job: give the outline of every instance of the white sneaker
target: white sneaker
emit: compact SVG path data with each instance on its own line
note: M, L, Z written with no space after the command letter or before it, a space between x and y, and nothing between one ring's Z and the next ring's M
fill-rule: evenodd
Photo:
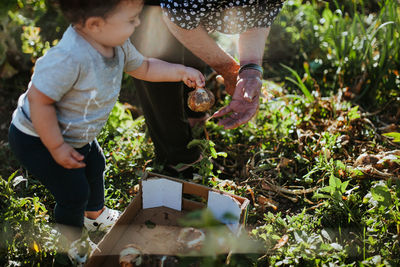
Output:
M68 256L70 260L74 266L84 266L91 252L95 250L97 247L97 245L87 237L85 238L81 238L76 240L72 242L68 251Z
M105 208L101 214L95 219L90 219L86 217L84 219L84 225L88 231L106 231L116 222L119 217L121 213L119 211L111 209L110 209L106 207Z

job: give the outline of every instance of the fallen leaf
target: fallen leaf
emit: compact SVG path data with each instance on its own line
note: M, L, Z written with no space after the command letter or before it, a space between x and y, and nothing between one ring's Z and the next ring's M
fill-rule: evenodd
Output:
M289 236L287 235L286 235L282 236L282 237L274 247L273 250L274 250L278 249L282 247L288 242L289 238Z
M257 199L259 205L264 206L262 207L267 206L273 208L275 210L277 210L277 207L278 203L262 195L259 195Z
M37 243L35 242L37 241L33 241L33 248L36 253L39 253L40 251L40 249Z

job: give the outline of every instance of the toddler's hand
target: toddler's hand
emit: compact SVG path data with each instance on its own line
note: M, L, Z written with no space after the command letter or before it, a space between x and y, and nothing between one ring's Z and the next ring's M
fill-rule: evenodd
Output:
M185 70L183 74L182 81L189 87L195 88L198 87L203 88L205 85L205 78L201 72L193 68L189 67L185 67Z
M54 149L51 149L50 152L55 161L64 168L69 169L82 168L86 166L87 165L83 162L84 156L82 155L69 145L65 143L62 144Z

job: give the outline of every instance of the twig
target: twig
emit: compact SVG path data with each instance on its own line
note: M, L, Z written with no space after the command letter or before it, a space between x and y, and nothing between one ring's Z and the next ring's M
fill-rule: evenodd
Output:
M400 177L392 173L387 173L380 171L375 168L371 166L367 166L363 167L358 167L357 170L359 170L365 174L366 175L380 178L388 180L389 179L400 179Z
M372 127L375 132L376 132L376 128L374 124L367 118L362 118L361 121L362 121L367 124L368 124Z
M203 130L204 129L205 138L206 140L210 140L209 137L208 131L207 130L205 126L204 126Z
M323 205L324 205L325 202L322 202L316 205L306 209L307 211L312 210L314 210L318 208Z
M311 193L317 190L320 187L315 187L307 189L298 189L290 190L286 188L276 185L274 185L271 183L267 181L264 181L263 185L262 183L262 188L268 190L290 194L295 195L301 195Z
M303 200L309 204L313 205L316 204L308 199L307 198L305 195L304 196Z
M277 192L280 196L284 197L290 200L294 203L296 203L298 200L297 194L295 198L291 197L290 197L286 195L281 192Z
M274 192L280 196L281 196L293 202L294 203L296 203L298 200L297 195L295 198L288 196L283 193L279 191L272 191ZM258 190L261 192L262 192L262 193L267 195L270 190L266 190L260 189L262 190Z
M379 134L380 137L384 139L393 146L398 147L396 148L400 148L400 144L396 143L392 141L391 140L390 138L383 135L381 135Z
M249 183L260 182L264 180L264 178L260 178L252 179L249 178L239 183L239 185L247 184Z

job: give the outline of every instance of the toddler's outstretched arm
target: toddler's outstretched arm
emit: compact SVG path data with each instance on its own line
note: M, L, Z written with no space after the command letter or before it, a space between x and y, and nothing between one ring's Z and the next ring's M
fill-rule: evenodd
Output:
M175 64L153 58L145 58L141 66L133 71L128 72L128 74L138 79L154 82L176 82L183 81L187 86L195 88L196 87L205 87L205 79L202 73L196 69L179 64Z
M85 158L72 147L66 143L65 143L61 133L56 115L56 111L54 105L55 101L41 92L32 84L28 91L28 97L30 108L31 119L35 129L43 143L49 151L56 162L65 168L69 169L86 167L82 160Z

